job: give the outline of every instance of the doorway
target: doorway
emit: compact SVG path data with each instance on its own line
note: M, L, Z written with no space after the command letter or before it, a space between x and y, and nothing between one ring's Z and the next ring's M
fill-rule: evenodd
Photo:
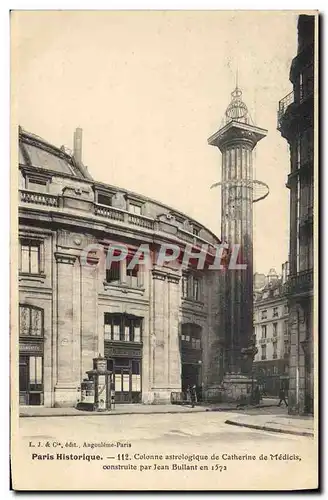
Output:
M41 356L20 355L19 360L19 403L22 405L43 405L43 357Z
M108 359L107 364L107 369L113 373L113 381L115 389L115 401L117 404L122 403L141 403L141 359L134 359L115 357L117 358Z

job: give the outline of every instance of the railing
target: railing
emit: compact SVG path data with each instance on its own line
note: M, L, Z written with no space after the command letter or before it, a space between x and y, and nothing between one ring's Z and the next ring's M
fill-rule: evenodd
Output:
M112 207L108 207L97 205L95 205L95 214L99 216L105 217L110 219L120 221L124 221L124 212L118 209L116 209Z
M278 110L278 114L277 127L279 131L281 127L281 122L284 115L289 105L293 103L294 101L294 91L292 91L279 101Z
M54 207L58 207L59 203L58 202L58 196L49 194L47 193L38 193L33 191L23 190L19 190L20 201L24 203L38 204L39 205Z
M147 217L129 213L128 216L128 223L139 226L140 227L153 230L154 228L154 220Z
M313 270L305 270L307 271L302 271L295 275L290 275L288 282L288 294L295 294L307 292L311 291L313 288Z
M124 210L109 206L100 205L95 203L94 210L95 215L109 219L154 231L156 228L156 222L154 219L142 215L134 214ZM24 190L19 190L19 198L22 203L36 204L49 207L59 207L59 196L46 193L39 193L34 191ZM191 244L200 246L205 243L211 246L211 243L196 235L194 235L180 228L177 228L177 236L182 240Z

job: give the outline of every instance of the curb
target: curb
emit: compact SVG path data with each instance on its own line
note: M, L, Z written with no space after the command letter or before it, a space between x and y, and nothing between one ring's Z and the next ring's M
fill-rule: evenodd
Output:
M263 425L250 424L246 423L238 422L230 420L226 420L225 423L227 424L254 429L286 434L296 435L301 436L314 437L314 433L309 431L297 431L285 429L271 427Z
M31 414L27 415L21 414L18 416L21 418L37 418L41 417L45 418L50 417L70 417L93 416L110 416L133 415L146 415L167 414L171 414L202 413L208 410L203 410L193 411L191 408L190 410L180 411L168 411L146 412L122 412L118 413L106 412L99 412L95 411L76 413L69 414L65 413L55 414L49 414L45 415L39 414Z
M262 405L260 406L242 407L238 408L234 407L218 408L204 408L200 410L196 410L191 409L180 411L156 411L152 412L146 411L135 412L131 411L131 412L126 411L118 413L110 412L82 411L79 413L75 413L69 414L65 413L51 414L22 414L18 415L22 418L59 417L70 417L93 416L108 416L131 415L143 415L166 414L188 414L192 413L213 412L221 412L238 411L242 411L246 409L258 409L275 406L277 405Z

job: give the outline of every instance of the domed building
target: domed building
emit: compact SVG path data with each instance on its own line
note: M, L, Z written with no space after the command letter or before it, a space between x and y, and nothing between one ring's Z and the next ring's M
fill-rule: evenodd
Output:
M19 392L21 405L74 406L78 401L81 382L92 368L93 358L100 355L106 358L107 369L113 374L112 382L117 403L157 403L170 401L172 393L179 393L195 383L201 397L218 378L219 365L215 345L218 328L218 301L212 285L216 275L206 271L208 255L205 251L205 266L197 266L197 258L192 253L215 248L221 241L199 222L172 208L138 194L94 180L81 159L82 130L77 128L74 139L74 152L58 147L20 128L19 133ZM173 260L171 252L177 247L181 250ZM120 248L127 252L124 259L119 257ZM110 268L106 265L109 252L112 258ZM186 248L192 257L185 260Z

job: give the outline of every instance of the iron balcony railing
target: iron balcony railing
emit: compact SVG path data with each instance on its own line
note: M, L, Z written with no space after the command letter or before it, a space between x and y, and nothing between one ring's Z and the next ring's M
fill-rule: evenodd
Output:
M291 92L284 97L284 98L279 101L277 117L277 127L280 131L282 119L286 111L290 104L294 103L294 91L291 91Z
M301 293L310 292L313 288L313 270L307 270L299 272L295 275L291 275L288 280L287 285L288 283L288 294L292 295Z

